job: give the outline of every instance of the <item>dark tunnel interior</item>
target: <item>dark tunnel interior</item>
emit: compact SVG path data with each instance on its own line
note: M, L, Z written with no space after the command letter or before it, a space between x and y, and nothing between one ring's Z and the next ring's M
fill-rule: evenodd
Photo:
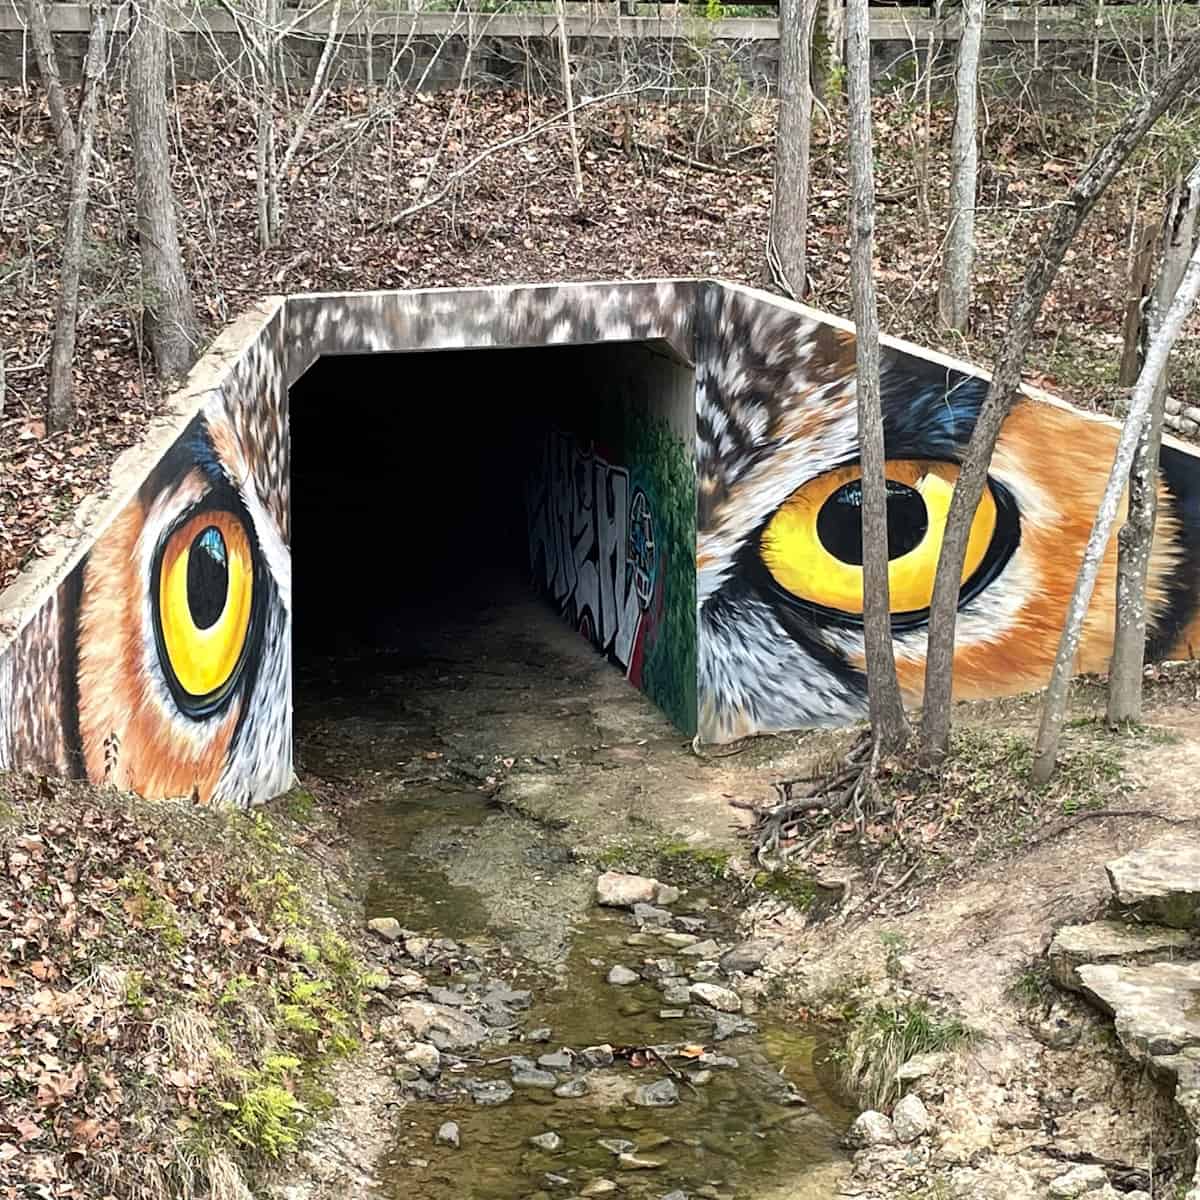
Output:
M290 397L294 647L298 666L307 656L328 657L382 650L420 653L421 631L441 622L468 617L503 588L533 590L526 533L525 484L550 429L584 433L601 407L637 386L630 376L646 369L647 346L641 344L324 356L292 387Z

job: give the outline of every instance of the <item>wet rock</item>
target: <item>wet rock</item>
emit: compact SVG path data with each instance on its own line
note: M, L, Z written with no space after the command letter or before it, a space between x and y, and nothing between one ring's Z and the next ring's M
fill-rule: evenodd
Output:
M436 1046L422 1042L418 1042L404 1054L404 1061L418 1068L422 1075L430 1079L436 1078L440 1074L441 1066L441 1055Z
M586 1080L582 1077L577 1077L559 1084L554 1090L554 1095L559 1098L568 1099L580 1098L588 1094L590 1089Z
M715 984L702 982L691 984L689 991L691 997L721 1012L732 1013L740 1012L742 1005L741 998L733 991Z
M534 1136L529 1139L531 1145L546 1152L554 1152L560 1149L563 1143L561 1136L557 1132L550 1131Z
M663 992L663 1002L668 1005L675 1006L687 1006L691 1001L690 983L668 988Z
M913 1056L900 1066L897 1073L898 1081L906 1083L916 1081L936 1073L944 1065L946 1058L945 1053L934 1051Z
M718 962L710 959L699 962L691 969L690 976L693 982L710 982L719 978L721 974Z
M1091 1192L1098 1192L1105 1188L1108 1181L1104 1171L1099 1165L1079 1165L1050 1182L1048 1189L1049 1195L1057 1200L1074 1200Z
M488 1036L487 1029L470 1015L432 1002L409 1000L398 1005L394 1020L411 1033L414 1038L431 1043L440 1050L468 1049L477 1046ZM380 1023L380 1031L384 1029L384 1022Z
M610 1066L614 1060L613 1047L607 1043L586 1047L580 1054L580 1058L589 1068L600 1068Z
M689 1200L689 1196L686 1192L677 1189L663 1196L660 1200Z
M653 899L658 905L668 906L677 902L682 897L682 891L674 886L659 882L657 886Z
M574 1063L574 1055L568 1050L564 1049L539 1056L537 1060L537 1066L547 1070L570 1070Z
M636 1150L636 1146L633 1142L622 1139L598 1139L598 1144L603 1148L615 1155L632 1152Z
M639 975L628 967L619 964L613 966L608 973L606 982L618 986L628 986L639 981Z
M430 939L419 936L410 936L405 938L404 945L405 953L415 960L423 961L431 945Z
M1059 986L1077 992L1083 989L1076 972L1079 966L1090 964L1150 962L1171 958L1192 945L1193 938L1187 931L1162 927L1135 926L1112 920L1105 920L1082 925L1064 926L1057 931L1049 949L1048 958L1052 977Z
M387 989L390 994L405 996L425 992L427 988L426 980L421 976L412 972L407 972L391 977Z
M507 1102L513 1097L514 1089L506 1080L476 1080L468 1082L467 1088L475 1103L484 1106L493 1106Z
M726 974L740 973L747 974L753 973L761 967L767 955L775 945L772 941L759 939L753 939L741 943L720 956L719 965Z
M557 1085L558 1081L554 1073L534 1068L519 1068L512 1071L512 1086L519 1088L553 1090Z
M703 930L706 926L706 921L704 918L692 915L680 916L675 918L675 924L681 929L687 932L693 933L697 933Z
M720 954L720 946L712 939L701 940L681 950L681 954L691 958L702 959L712 958L716 959Z
M736 1070L739 1066L739 1061L736 1057L708 1053L704 1053L696 1060L701 1066L707 1068Z
M458 943L451 939L445 938L438 938L432 941L433 948L445 954L454 955L460 954L461 950Z
M513 989L502 983L494 982L489 987L483 998L485 1004L499 1005L512 1009L523 1010L528 1008L532 1001L532 994L529 990L521 989Z
M1163 845L1138 850L1107 864L1106 868L1116 903L1121 909L1134 912L1141 921L1181 929L1200 929L1200 845L1193 839L1177 839Z
M456 1122L448 1121L440 1126L436 1134L436 1141L440 1144L448 1145L456 1149L460 1148L461 1143L459 1126Z
M869 1110L859 1115L848 1130L843 1140L847 1148L856 1149L880 1145L888 1145L896 1143L896 1135L891 1122L886 1115L873 1110Z
M640 1107L668 1107L677 1104L679 1100L678 1088L672 1079L665 1078L650 1084L644 1084L637 1087L634 1092L632 1099L634 1104Z
M378 917L367 921L367 928L386 941L393 942L399 940L403 932L400 922L392 917Z
M584 1197L589 1197L609 1195L618 1190L615 1182L606 1178L599 1178L590 1182L580 1189L579 1196Z
M450 988L438 987L430 987L429 992L430 999L436 1003L452 1007L462 1007L468 999L464 993Z
M638 904L648 904L655 899L658 887L657 881L647 877L617 872L605 872L598 877L596 885L596 900L601 906L631 908Z
M529 1031L526 1036L526 1040L536 1043L548 1043L552 1037L552 1029L549 1027L540 1027Z
M735 1036L757 1032L757 1026L753 1021L737 1015L721 1013L716 1018L714 1022L713 1033L714 1040L719 1042Z
M630 946L641 947L650 946L655 944L656 939L653 935L643 932L636 932L625 938L625 944Z
M646 903L638 903L633 906L633 916L640 926L653 928L659 933L668 931L673 927L674 917L668 910Z
M704 1086L711 1082L714 1076L714 1072L709 1069L701 1069L689 1073L688 1077L692 1084L699 1086Z
M553 1187L564 1187L569 1185L570 1181L567 1177L554 1173L547 1172L543 1177L544 1181L549 1185Z
M660 935L660 940L665 944L676 949L684 949L695 944L700 940L697 935L681 932L670 931Z
M665 1008L659 1010L659 1018L665 1020L681 1019L686 1016L686 1010L682 1008L677 1008L671 1009Z
M640 1157L633 1153L624 1153L618 1156L617 1165L621 1170L646 1170L661 1169L666 1163L661 1160Z
M898 1101L894 1106L891 1119L895 1134L899 1141L906 1144L915 1141L930 1131L932 1122L924 1104L918 1096L910 1093Z

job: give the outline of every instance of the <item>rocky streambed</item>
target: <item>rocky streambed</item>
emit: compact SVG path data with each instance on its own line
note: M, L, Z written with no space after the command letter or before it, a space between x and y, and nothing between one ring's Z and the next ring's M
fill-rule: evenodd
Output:
M731 940L731 923L703 897L649 879L608 873L598 880L597 899L573 925L564 957L547 965L515 954L505 941L477 928L406 929L398 917L380 913L370 923L387 947L389 1014L379 1021L378 1033L389 1048L405 1105L382 1170L383 1195L493 1198L618 1195L638 1198L827 1196L844 1163L838 1142L850 1116L826 1090L819 1067L821 1032L791 1026L760 1005L754 980L765 946ZM459 920L483 915L458 897Z

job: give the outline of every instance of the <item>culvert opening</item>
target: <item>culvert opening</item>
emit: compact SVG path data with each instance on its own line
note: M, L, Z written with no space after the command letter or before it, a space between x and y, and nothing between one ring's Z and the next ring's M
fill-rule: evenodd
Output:
M499 661L536 668L543 659L606 660L647 693L676 725L690 732L695 720L694 557L694 382L692 369L657 342L322 357L290 390L294 658L301 759L305 716L330 691L393 702L402 675L418 690L443 671L472 687L463 659L468 646L477 677Z

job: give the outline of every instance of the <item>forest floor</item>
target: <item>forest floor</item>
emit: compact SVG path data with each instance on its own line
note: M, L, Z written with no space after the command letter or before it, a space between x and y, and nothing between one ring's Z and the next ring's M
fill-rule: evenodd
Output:
M702 103L636 104L634 157L622 150L623 114L616 105L598 105L580 114L585 192L576 204L568 142L561 124L524 139L557 103L512 92L415 95L351 89L332 91L308 129L283 187L284 225L278 246L260 253L255 230L255 113L246 94L216 84L179 85L173 109L174 173L186 257L206 337L263 294L313 290L394 289L509 282L708 275L768 286L764 252L772 183L773 106L768 102L711 95ZM42 417L55 308L65 191L62 170L40 91L0 87L0 335L7 384L0 414L0 585L7 586L86 496L105 486L111 461L139 438L163 401L139 332L140 293L129 147L121 92L106 93L98 128L75 376L78 418L69 432L47 437ZM952 105L940 100L932 107L926 188L920 183L924 114L910 84L876 100L878 280L883 330L988 366L1003 333L1006 311L1033 244L1087 155L1085 122L1072 110L1041 110L1012 98L989 97L984 107L973 330L967 338L949 337L935 328L936 268L945 222ZM1084 407L1111 410L1121 393L1116 384L1132 213L1153 220L1160 206L1166 146L1153 138L1100 203L1059 274L1028 361L1028 378ZM849 314L845 107L836 103L816 121L811 168L809 303L836 314ZM1173 392L1191 403L1200 395L1200 372L1191 355L1179 357ZM479 152L508 142L445 190L443 184ZM405 207L440 196L436 203L405 217Z

